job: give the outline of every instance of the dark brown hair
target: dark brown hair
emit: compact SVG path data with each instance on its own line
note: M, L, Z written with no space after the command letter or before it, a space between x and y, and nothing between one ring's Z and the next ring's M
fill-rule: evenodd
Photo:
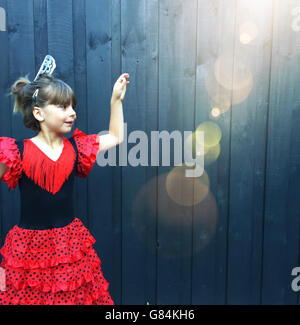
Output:
M23 122L26 127L36 131L40 131L40 124L38 120L36 120L32 112L35 105L36 106L43 108L48 105L62 105L67 106L72 105L74 109L77 104L77 99L71 87L61 80L50 75L46 74L41 74L36 80L32 82L28 79L28 75L21 77L12 84L10 95L15 95L15 100L13 112L14 114L19 111L23 117ZM38 88L38 94L35 100L32 97Z

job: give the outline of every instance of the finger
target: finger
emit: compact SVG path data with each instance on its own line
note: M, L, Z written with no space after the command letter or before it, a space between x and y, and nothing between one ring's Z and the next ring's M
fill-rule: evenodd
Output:
M130 82L125 79L126 78L121 78L120 81L122 84L127 84Z
M120 76L118 79L118 81L122 84L123 84L124 80L125 82L127 77L128 79L129 75L128 73L125 73L121 75Z

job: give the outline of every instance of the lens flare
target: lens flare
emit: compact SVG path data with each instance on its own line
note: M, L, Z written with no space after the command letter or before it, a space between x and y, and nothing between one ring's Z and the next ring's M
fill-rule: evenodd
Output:
M246 22L240 26L240 42L243 44L248 44L256 38L257 38L258 34L258 28L256 24L250 21Z
M220 127L214 122L210 121L206 121L199 125L195 132L194 132L186 138L184 145L187 150L191 151L194 158L195 157L204 156L204 166L208 165L217 160L220 154L220 142L222 134ZM204 134L204 146L202 150L202 146L203 144L196 142L196 132L201 130Z
M177 204L169 195L166 186L168 174L162 174L157 177L153 177L141 187L133 201L131 213L127 216L131 218L132 233L131 237L135 245L138 240L142 249L146 249L148 253L157 254L163 258L168 259L189 258L196 255L199 251L205 248L213 238L215 233L218 220L218 209L215 199L210 190L202 201L195 205L189 206ZM190 241L193 237L193 242Z
M222 113L228 110L230 106L238 104L245 100L249 95L253 87L253 76L247 65L236 59L233 61L232 55L226 54L221 54L212 67L208 67L205 79L205 83L207 91L212 101L214 106L218 107Z
M219 142L218 144L212 147L209 147L206 153L205 152L204 161L204 166L206 166L217 160L220 154L221 149L220 144Z
M219 126L215 122L211 121L207 121L202 123L197 127L196 131L200 131L204 132L204 146L205 148L209 147L213 147L219 143L221 139L222 135L222 132Z
M221 110L217 107L213 107L211 111L211 116L216 118L217 117L221 115Z
M240 61L236 60L234 62L232 57L228 55L221 55L216 61L214 65L214 69L215 77L219 84L223 86L224 88L235 91L244 89L249 87L253 82L252 74L245 64Z
M207 68L207 69L205 77L205 87L212 102L212 106L217 107L221 111L219 112L224 113L230 108L231 104L231 90L225 88L221 85L218 82L215 77L212 65Z
M183 165L174 167L167 175L165 187L171 199L179 205L190 206L197 204L203 200L206 196L209 190L209 179L207 174L205 170L200 177L186 177L185 174L187 167Z

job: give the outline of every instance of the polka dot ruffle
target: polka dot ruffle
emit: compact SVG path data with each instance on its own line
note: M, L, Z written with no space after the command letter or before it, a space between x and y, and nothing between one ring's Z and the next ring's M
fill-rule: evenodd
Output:
M6 291L0 291L0 304L39 304L43 305L62 304L66 305L71 304L102 304L113 305L114 303L108 291L109 284L103 275L101 267L101 260L92 246L95 240L79 219L75 218L72 223L64 227L41 230L22 229L16 225L7 234L4 245L0 251L3 256L1 267L5 268L6 280Z
M16 144L16 139L8 137L0 137L0 162L6 165L8 168L6 172L1 180L8 184L9 189L14 189L17 185L20 178L22 174L22 163L20 153Z
M99 142L100 140L98 134L93 134L87 135L81 131L77 127L73 134L74 139L76 143L78 150L78 160L77 169L75 175L81 177L87 177L93 166L96 160L97 154L99 150Z

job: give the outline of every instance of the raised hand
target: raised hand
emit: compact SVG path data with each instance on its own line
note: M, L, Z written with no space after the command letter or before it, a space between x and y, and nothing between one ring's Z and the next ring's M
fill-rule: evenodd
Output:
M126 88L127 84L129 84L130 81L126 81L128 80L125 78L129 78L129 74L127 73L123 73L117 80L114 85L112 95L112 99L115 100L119 100L123 101L126 92Z

